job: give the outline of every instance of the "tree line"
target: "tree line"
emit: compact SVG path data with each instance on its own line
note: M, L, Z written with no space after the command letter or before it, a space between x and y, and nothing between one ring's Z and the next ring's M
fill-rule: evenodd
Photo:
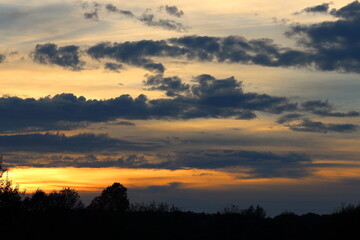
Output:
M300 215L290 212L286 212L274 217L269 217L261 206L250 206L244 209L236 205L229 206L216 213L199 213L188 211L166 203L130 203L127 194L127 188L121 184L116 182L104 189L99 196L95 197L88 206L85 206L76 190L68 187L47 193L39 189L28 196L8 179L0 179L0 237L10 233L10 239L144 239L240 239L309 240L326 239L357 239L360 235L360 205L343 205L332 213L322 215L311 213Z

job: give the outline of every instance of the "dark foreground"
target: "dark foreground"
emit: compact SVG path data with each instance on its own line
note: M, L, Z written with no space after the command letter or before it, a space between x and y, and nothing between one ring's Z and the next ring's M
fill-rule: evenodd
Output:
M360 207L347 206L330 215L307 214L300 216L290 213L284 213L272 219L256 212L242 213L225 212L214 214L210 214L187 212L177 210L165 211L158 209L153 210L120 212L84 209L73 210L55 209L43 211L33 211L10 208L2 208L0 215L1 239L179 239L183 240L188 239L282 239L286 240L329 239L360 239Z
M228 207L216 214L211 214L188 212L164 203L131 204L127 196L127 188L120 183L116 183L104 189L101 194L93 199L89 206L84 206L76 190L67 188L49 193L39 190L27 196L8 180L0 180L0 239L45 239L49 240L56 239L62 240L69 239L163 239L176 240L201 239L240 239L249 240L253 239L270 240L316 240L320 239L327 240L332 239L341 240L360 239L360 205L355 206L351 205L343 206L332 214L327 215L307 214L299 216L292 213L284 213L272 218L268 217L265 210L259 206L253 206L243 209L235 205Z

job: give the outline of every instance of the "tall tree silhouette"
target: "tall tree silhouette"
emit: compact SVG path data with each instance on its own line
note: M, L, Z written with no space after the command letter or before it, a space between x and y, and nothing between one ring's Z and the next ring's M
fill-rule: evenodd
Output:
M84 207L84 205L80 199L80 197L76 190L68 187L66 187L61 190L57 192L58 191L55 191L51 192L48 196L48 203L50 208L61 209L68 209L73 210L80 209Z
M0 179L0 208L8 207L12 208L14 207L18 207L22 204L22 200L24 196L25 192L23 192L19 191L19 187L17 186L13 186L12 181L7 179L6 180L2 179ZM1 154L0 156L0 178L2 178L3 173L7 171L7 169L3 168L2 163L3 156Z
M113 185L109 186L103 190L100 196L94 198L89 207L91 209L103 210L107 210L121 212L128 210L129 206L129 201L127 195L127 188L122 185L122 184L115 182Z
M3 168L2 164L3 162L2 163L3 157L4 156L0 155L0 179L2 177L3 173L7 171L7 169Z

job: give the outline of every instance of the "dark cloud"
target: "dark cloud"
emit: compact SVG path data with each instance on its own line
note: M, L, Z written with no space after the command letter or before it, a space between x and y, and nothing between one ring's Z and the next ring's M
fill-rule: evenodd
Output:
M65 153L68 152L66 149L64 155L63 151L61 154L54 151L54 153L50 152L41 153L23 152L10 152L6 154L7 160L7 166L10 167L26 166L29 167L67 167L90 168L119 167L123 167L116 157L110 156L102 155L86 154L87 151L83 152L77 152L79 149L75 149L75 153ZM79 155L79 153L84 153L84 155ZM106 150L104 148L100 150Z
M286 48L276 44L270 39L257 39L249 40L239 36L216 37L204 36L187 36L156 41L151 40L117 43L100 43L88 48L86 52L94 59L112 59L122 64L127 64L164 74L165 68L162 63L154 62L154 58L164 57L179 58L203 62L251 64L272 67L290 67L316 69L324 71L354 72L360 74L360 31L353 31L360 25L360 3L356 1L342 8L332 10L331 14L339 19L312 24L302 24L292 25L286 33L287 36L297 39L300 49ZM81 69L82 63L79 59L79 46L72 46L58 47L54 44L50 43L36 46L34 61L45 64L55 64L77 70ZM172 30L185 31L185 27L180 23L166 19L159 19L148 9L140 17L134 16L139 21L150 26L156 26ZM109 12L123 11L122 15L132 15L131 11L119 10L115 5L107 4L107 8Z
M327 13L330 7L330 4L333 4L331 3L324 3L322 4L310 7L308 7L299 12L294 13L294 15L296 15L304 12L309 13Z
M165 185L155 185L140 189L143 191L141 192L159 193L166 192L170 192L174 190L176 190L182 187L183 185L183 183L179 182L172 182Z
M114 5L112 4L106 4L105 8L110 12L118 12L119 9Z
M125 121L121 121L114 124L119 125L130 126L134 126L137 124L130 122Z
M91 19L97 21L98 21L99 17L98 15L98 11L96 10L92 12L90 12L84 13L84 17L87 19Z
M125 167L132 168L150 168L171 169L171 170L188 168L203 169L225 169L225 171L230 171L234 168L238 171L249 174L253 177L284 177L295 178L309 175L311 171L310 169L312 162L311 158L304 154L299 153L277 154L269 152L243 151L241 150L207 150L203 151L194 151L170 153L162 153L157 155L161 160L154 162L149 161L144 157L140 157L136 155L132 155L121 159Z
M113 63L107 62L109 63L105 63L104 66L105 69L116 72L120 72L118 71L124 69L124 66L121 64Z
M6 60L6 56L4 54L0 54L0 63L2 63Z
M290 113L292 114L287 114L280 117L276 122L280 124L286 123L289 122L300 119L303 115L302 114L294 113Z
M360 14L360 3L357 1L353 1L355 2L350 3L342 8L337 10L338 9L335 9L331 10L331 14L337 17L343 18L346 19L352 19L359 18Z
M360 23L360 3L356 1L338 10L332 10L331 15L341 18L334 21L327 21L314 24L301 25L301 24L291 26L286 33L287 36L297 38L299 44L303 47L301 50L282 47L276 44L270 39L258 39L248 40L239 36L218 37L200 36L187 36L159 41L148 41L130 42L111 44L100 44L92 47L90 52L93 57L98 58L110 57L118 61L150 69L146 64L153 64L152 57L169 57L176 58L181 57L191 60L210 62L221 62L230 63L251 64L274 67L290 67L313 68L324 71L355 72L360 72L360 36L358 31L354 31ZM145 12L142 18L144 22L148 22L152 24L154 17L151 12ZM163 70L164 67L158 62L156 66L161 65ZM94 54L95 49L99 50Z
M276 44L270 39L260 39L248 40L239 36L218 37L198 36L187 36L156 41L150 40L144 40L132 42L114 43L100 43L90 47L85 52L95 60L112 59L119 63L132 65L163 74L165 70L164 64L154 62L153 58L163 57L182 58L195 61L229 63L252 64L273 67L290 67L315 68L326 71L334 70L348 72L360 72L360 44L358 40L360 36L354 29L354 20L343 19L333 22L327 22L310 25L294 25L287 33L288 37L301 35L299 42L307 48L303 50L296 50L289 48L283 48ZM42 63L51 63L80 70L81 65L78 54L78 46L68 46L57 49L57 45L49 44L37 45L35 61ZM143 15L143 21L151 23L153 18L150 12Z
M356 117L360 116L360 113L356 111L342 112L338 112L334 111L335 107L327 101L315 100L302 102L300 106L296 110L302 113L292 113L281 116L276 122L280 124L284 124L290 127L291 130L296 131L312 132L327 133L328 131L345 132L352 132L357 130L357 126L352 124L327 124L320 122L314 122L306 118L305 113L309 113L324 117ZM301 120L301 123L293 125L289 125L288 123Z
M147 86L152 86L147 90L159 90L166 91L166 95L172 97L177 96L181 93L188 91L190 89L190 85L182 82L182 81L178 76L168 77L162 77L164 76L160 74L158 75L149 75L145 81L144 80L144 84Z
M97 134L87 133L70 136L58 133L54 134L50 133L44 134L32 134L10 135L0 135L0 144L3 150L9 152L41 152L45 153L60 152L65 152L86 153L106 151L135 150L147 150L159 147L151 143L136 143L118 139L112 138L105 134Z
M105 7L107 11L115 13L120 13L118 14L124 15L128 17L134 18L135 16L131 11L118 9L115 5L111 4L106 4Z
M358 125L350 124L339 124L325 123L316 121L312 121L308 119L304 119L301 123L297 124L288 125L289 128L294 131L301 132L306 132L323 133L325 134L329 132L351 133L358 130Z
M162 50L163 52L166 47L165 43L150 41L143 40L138 42L126 42L121 44L115 43L114 44L108 43L101 43L91 47L86 51L91 57L95 59L108 58L113 59L119 62L141 67L151 71L161 72L161 73L165 71L165 67L160 63L154 63L151 59L145 58L151 56L155 57L161 54Z
M81 8L88 11L83 14L83 16L87 19L98 21L99 19L99 10L101 9L102 5L96 2L89 3L89 2L78 1L78 4L79 3Z
M296 109L297 105L294 103L289 103L288 99L281 97L276 97L264 94L250 93L244 93L242 86L242 82L237 81L234 77L232 77L225 79L217 79L210 75L205 74L195 77L194 80L195 84L191 86L191 91L195 98L199 100L201 104L223 108L241 108L250 111L256 110L274 113L280 113L286 111L292 111Z
M357 0L340 9L331 11L332 15L341 19L333 21L327 21L319 23L307 25L301 25L301 24L293 26L291 28L286 34L291 37L297 37L299 44L307 48L310 54L306 57L307 61L311 63L320 70L329 71L335 70L342 72L353 72L360 73L360 31L353 31L360 25L360 4Z
M179 95L169 98L162 98L149 100L143 95L133 98L128 95L122 95L116 98L104 100L88 100L83 97L78 97L72 94L63 94L38 99L30 98L24 99L16 97L0 97L0 132L14 131L59 130L70 129L78 127L83 127L92 122L105 122L119 118L126 119L181 119L204 118L225 118L252 119L256 117L254 111L259 111L277 114L288 111L294 111L297 107L296 103L290 103L287 98L255 93L247 93L243 91L241 82L236 81L233 77L226 79L217 79L209 75L202 75L195 77L189 91L182 94L178 91ZM178 79L180 86L187 86Z
M327 100L325 101L316 100L314 101L307 101L301 104L302 110L313 113L314 114L322 116L337 117L356 117L360 116L360 113L355 111L343 112L334 112L334 106L330 104L329 104Z
M4 97L0 98L0 127L0 131L4 132L9 131L22 131L26 130L30 131L43 130L66 130L81 127L85 127L90 122L103 122L116 119L122 116L126 118L145 119L147 116L148 105L145 96L141 95L134 99L128 95L123 95L115 99L101 100L87 100L83 97L77 97L72 94L60 94L53 97L47 97L38 99L30 98L23 99L16 97Z
M302 49L294 49L279 46L270 39L258 39L248 40L239 36L218 37L200 36L187 36L159 41L145 41L108 44L101 43L90 48L87 52L96 59L108 57L121 62L160 72L166 70L161 63L154 63L151 58L156 57L181 57L191 60L211 62L250 64L273 67L289 67L314 68L324 71L355 72L360 74L360 31L354 31L360 23L360 4L357 0L341 8L331 10L330 14L338 18L333 21L328 21L312 24L293 24L285 34L289 37L296 38ZM137 20L149 26L161 27L169 30L186 31L187 27L175 21L166 19L158 19L149 8L140 16L136 17ZM305 12L328 12L330 2L304 9ZM112 13L120 10L113 5L108 5L107 9ZM168 6L169 12L178 12L179 10Z
M328 11L329 9L329 7L330 3L324 3L322 4L310 7L304 9L305 12L319 12L323 13Z
M61 47L59 47L55 44L51 43L47 43L45 44L40 44L36 45L35 50L32 55L34 61L43 64L52 64L57 65L74 70L81 70L84 63L80 60L79 51L79 47L74 45L70 45Z
M146 69L160 72L164 72L165 68L161 63L155 63L150 59L153 57L184 57L190 60L204 61L208 61L250 64L255 64L269 66L290 66L305 65L304 60L306 54L298 51L283 49L276 45L269 39L247 40L241 37L232 36L223 38L219 37L186 36L186 37L157 41L145 40L135 42L113 43L101 43L91 47L86 52L95 59L110 58L120 62L145 68Z
M316 101L309 101L303 102L297 110L302 112L302 114L298 113L292 113L284 115L279 118L276 123L283 124L293 131L304 132L324 133L331 132L335 132L350 133L358 130L358 126L353 124L340 124L326 123L315 121L309 120L303 113L311 113L319 116L326 117L356 117L360 116L359 112L354 111L344 112L338 112L334 111L334 106L328 103L328 101L314 100Z
M8 167L22 166L43 167L77 167L96 168L113 167L145 169L166 169L170 170L187 169L204 169L217 170L234 173L242 173L243 178L271 178L275 177L298 178L307 176L312 173L312 168L317 166L307 154L291 152L284 154L277 154L270 152L263 152L239 150L206 150L175 152L164 152L158 153L154 152L145 155L137 154L125 154L119 155L114 152L108 155L105 151L111 151L118 150L123 151L131 148L136 150L143 149L147 150L156 148L153 144L146 146L115 139L112 139L105 135L82 136L82 134L73 136L73 140L69 137L45 136L40 140L40 136L35 137L33 136L21 140L23 143L18 140L21 136L5 139L1 136L0 141L5 142L9 139L11 140L5 144L8 149L19 147L15 152L8 152L6 156ZM174 183L157 190L172 190L170 189L181 187L181 184ZM35 140L31 149L27 144L27 140ZM30 151L21 153L21 150L28 150ZM104 142L102 147L97 145ZM80 143L79 147L72 144L74 144ZM91 146L95 147L96 150L92 150ZM87 153L83 155L79 155L79 153ZM91 145L88 147L84 146L87 144ZM43 148L40 144L44 144ZM101 153L94 153L98 151Z
M159 27L167 30L171 30L181 32L186 32L189 28L181 23L173 20L165 19L158 19L151 9L146 9L141 15L137 16L131 11L127 10L120 9L116 6L110 3L104 5L100 3L94 2L90 4L86 2L79 1L81 8L88 11L84 13L84 18L98 21L99 17L99 12L104 6L108 13L116 13L128 18L136 20L148 26L155 27ZM167 6L166 4L165 9L167 13L173 16L181 17L183 15L183 11L179 10L176 6Z
M161 7L164 8L167 14L168 13L170 15L178 17L182 17L184 14L184 12L176 7L177 6L170 6L166 5Z
M135 42L113 43L101 43L91 47L86 51L90 56L96 59L110 58L120 62L136 66L142 67L146 69L161 72L165 70L164 66L160 63L154 63L151 58L156 57L168 57L177 58L181 57L192 60L207 62L239 63L244 64L253 64L265 66L302 67L306 67L310 66L312 62L309 53L304 52L281 47L275 44L269 39L264 39L248 40L239 36L219 37L195 36L187 36L183 37L157 41L145 40Z
M145 11L139 18L138 16L138 20L148 26L156 27L160 27L168 30L172 30L180 32L186 32L188 31L188 27L176 21L167 19L156 19L155 15L152 13L148 11Z

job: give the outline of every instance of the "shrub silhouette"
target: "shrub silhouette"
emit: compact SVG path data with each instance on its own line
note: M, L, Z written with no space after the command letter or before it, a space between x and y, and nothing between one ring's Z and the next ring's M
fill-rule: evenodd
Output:
M122 185L122 184L115 182L113 185L109 186L103 190L100 196L94 198L89 206L90 209L101 210L106 210L110 211L123 212L129 209L129 201L127 195L127 188Z
M45 192L39 189L37 190L32 195L30 199L30 197L26 197L26 198L24 201L24 203L27 209L31 211L43 211L48 210L50 206L49 197Z
M163 202L157 203L154 201L151 202L147 204L145 203L137 203L131 204L129 209L131 213L132 212L153 212L166 213L181 212L181 208L177 207L173 205L169 205L168 203Z
M24 197L25 192L20 192L18 186L13 186L12 181L10 180L0 180L0 208L7 207L20 207L22 204L22 200Z
M236 214L248 217L263 218L267 217L266 216L266 211L262 207L258 205L254 207L253 205L250 206L246 209L242 209L238 206L236 205L232 205L229 207L224 208L223 213L224 214Z
M48 207L54 209L64 209L75 210L80 209L84 207L84 205L80 199L80 197L76 190L68 187L66 187L61 190L57 192L58 191L55 191L51 192L48 196ZM36 194L35 192L35 199L43 201L43 200L47 201L45 197L42 197L43 193L39 192L41 193ZM36 205L38 204L40 203L36 203Z
M342 203L342 206L336 209L335 210L335 214L359 214L360 212L360 204L357 205L347 204Z
M1 154L0 157L0 179L2 177L3 173L4 173L8 170L4 168L3 169L2 162L3 157Z

